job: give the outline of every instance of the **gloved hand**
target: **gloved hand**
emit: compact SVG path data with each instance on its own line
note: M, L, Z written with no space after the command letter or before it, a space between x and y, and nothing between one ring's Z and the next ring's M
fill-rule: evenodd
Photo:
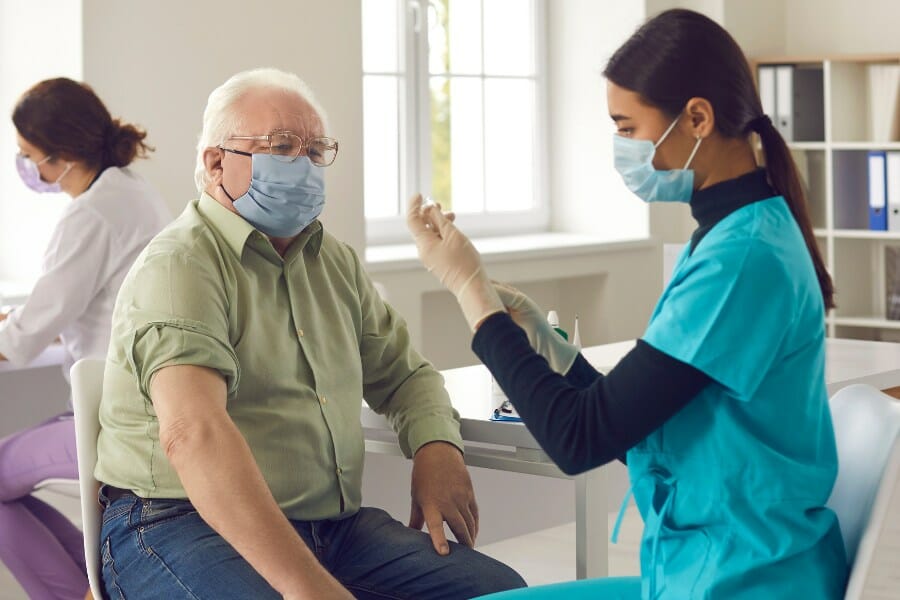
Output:
M458 230L450 218L442 213L439 205L422 206L422 196L418 195L411 200L407 216L407 224L417 246L419 258L427 269L434 274L449 291L454 294L472 331L476 330L487 316L504 310L503 304L494 289L483 268L480 256L468 238Z
M509 312L512 318L526 333L532 348L546 359L553 370L563 375L567 373L577 357L579 350L559 335L549 323L544 312L534 301L517 289L509 285L497 282L492 282L499 297Z

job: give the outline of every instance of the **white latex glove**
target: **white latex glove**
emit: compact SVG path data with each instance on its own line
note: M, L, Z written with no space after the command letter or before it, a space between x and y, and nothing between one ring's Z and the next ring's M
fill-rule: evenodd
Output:
M455 296L472 331L477 330L483 320L491 314L504 311L503 304L494 289L483 268L480 255L468 239L440 209L436 204L423 207L421 194L411 200L407 216L407 224L416 244L421 262Z
M558 373L566 374L580 351L556 332L547 320L545 312L530 298L514 287L498 282L492 282L501 300L509 312L511 317L526 333L530 343L537 353L546 358L551 368Z

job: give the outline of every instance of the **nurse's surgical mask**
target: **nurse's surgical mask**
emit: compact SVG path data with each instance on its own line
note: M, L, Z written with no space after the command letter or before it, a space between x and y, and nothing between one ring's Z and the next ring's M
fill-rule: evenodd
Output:
M37 163L21 154L16 154L16 164L18 173L25 185L34 191L41 193L57 193L62 192L60 182L68 173L72 168L75 163L68 163L62 174L53 182L48 182L43 180L38 167L49 160L52 157L49 155Z
M653 160L656 150L673 130L679 119L680 114L670 125L655 144L648 140L640 140L614 135L614 164L629 189L640 198L647 202L689 202L693 193L694 173L689 167L702 141L698 135L694 147L683 168L672 170L658 170L653 167Z

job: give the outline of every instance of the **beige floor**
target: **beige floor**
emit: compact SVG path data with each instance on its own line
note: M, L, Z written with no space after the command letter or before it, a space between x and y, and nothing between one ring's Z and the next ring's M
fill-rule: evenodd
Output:
M478 547L479 550L509 565L519 572L530 586L575 580L575 522ZM643 524L635 506L630 505L622 522L617 545L609 543L609 576L639 576L639 545ZM609 530L612 531L616 514L609 514Z
M575 523L564 525L482 546L479 550L502 561L516 569L531 586L575 579ZM626 513L621 529L618 544L609 546L609 571L612 576L635 575L639 574L638 559L638 547L643 524L633 504ZM80 509L77 500L50 493L38 493L41 498L57 507L76 523L80 523ZM0 600L27 600L27 596L7 570L0 565ZM615 515L611 513L609 524L611 532Z

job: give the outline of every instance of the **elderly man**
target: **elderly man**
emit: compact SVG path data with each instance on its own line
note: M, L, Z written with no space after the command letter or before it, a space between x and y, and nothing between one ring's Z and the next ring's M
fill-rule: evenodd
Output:
M464 598L525 585L515 571L471 549L479 525L472 484L462 459L458 417L450 405L439 374L411 348L405 322L381 300L352 250L324 231L317 218L324 203L323 171L336 157L338 142L326 136L325 118L307 87L296 76L270 68L237 74L210 94L198 149L196 177L201 196L143 252L122 287L116 306L102 402L97 470L104 510L101 546L104 582L110 597L207 598ZM364 444L359 418L362 398L392 422L405 455L413 457L411 527L400 524L379 508L360 507ZM442 529L445 521L460 543L447 542ZM419 530L427 522L430 537Z

